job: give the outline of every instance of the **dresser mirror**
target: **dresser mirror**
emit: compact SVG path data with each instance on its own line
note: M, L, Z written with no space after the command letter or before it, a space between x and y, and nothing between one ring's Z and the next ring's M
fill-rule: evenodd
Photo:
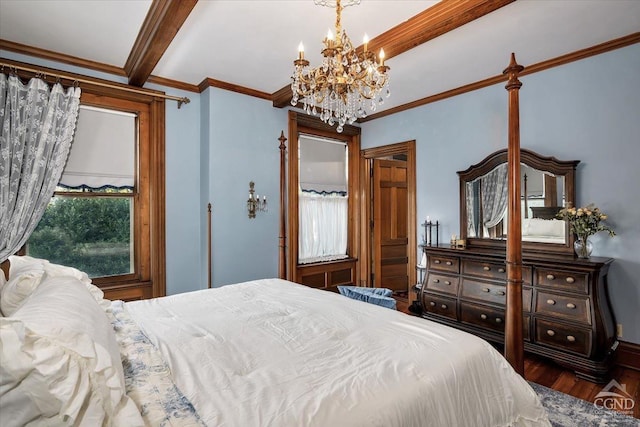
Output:
M579 160L562 161L552 157L545 157L525 149L521 149L521 215L523 252L573 253L573 235L568 231L565 221L556 219L558 211L569 204L575 206L575 170ZM460 234L469 247L487 247L504 248L506 244L508 217L508 186L507 149L495 152L480 162L463 171L457 172L460 180Z

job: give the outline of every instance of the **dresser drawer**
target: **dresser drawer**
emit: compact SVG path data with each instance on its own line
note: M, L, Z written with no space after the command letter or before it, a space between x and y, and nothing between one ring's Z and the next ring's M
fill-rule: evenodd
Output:
M463 268L463 274L473 275L502 281L506 280L506 267L504 263L493 263L470 260L463 260L462 264Z
M504 307L506 304L506 286L498 284L487 283L467 278L462 278L462 290L461 295L462 297L491 303L498 304ZM531 310L532 288L523 288L523 310L528 312Z
M551 322L539 319L535 319L535 338L537 343L542 344L562 350L566 350L584 355L589 357L592 337L591 330L580 328L573 326L561 325Z
M462 268L463 274L471 275L494 280L506 281L507 277L506 267L506 263L495 263L470 260L463 260ZM524 284L531 286L532 284L532 268L529 266L522 266L522 279Z
M424 311L457 320L456 300L454 299L439 296L426 292L422 292L422 306Z
M435 274L431 272L429 272L426 279L426 288L436 291L454 295L457 295L458 291L459 283L459 277L439 274Z
M505 325L505 310L465 302L461 302L461 311L460 316L462 322L473 325L492 330L497 332L504 333ZM523 315L523 336L525 340L530 341L529 329L530 315Z
M558 270L540 268L535 271L536 282L537 286L580 292L586 294L588 293L588 274L570 272Z
M429 269L434 270L454 273L458 274L460 270L459 269L460 262L459 258L453 257L444 256L436 255L429 255Z
M591 315L588 297L560 295L548 292L538 291L534 308L536 313L543 314L589 325L591 324Z

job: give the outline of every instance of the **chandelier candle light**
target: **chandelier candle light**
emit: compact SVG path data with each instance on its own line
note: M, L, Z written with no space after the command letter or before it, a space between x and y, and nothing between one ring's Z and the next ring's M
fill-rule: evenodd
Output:
M295 69L293 74L291 87L293 94L291 105L296 106L301 99L306 114L320 115L320 119L331 126L337 123L337 131L342 132L344 124L353 124L358 118L366 118L367 103L371 111L375 111L378 104L383 104L382 92L386 88L386 97L390 95L389 86L388 67L384 65L384 50L380 49L378 61L375 54L367 49L368 39L365 34L362 52L358 52L341 26L341 12L344 7L359 4L361 0L346 0L343 7L341 0L314 0L316 5L336 7L335 37L330 30L323 41L325 48L321 51L324 58L320 67L309 68L309 61L304 58L304 47L300 42L298 58L294 61Z

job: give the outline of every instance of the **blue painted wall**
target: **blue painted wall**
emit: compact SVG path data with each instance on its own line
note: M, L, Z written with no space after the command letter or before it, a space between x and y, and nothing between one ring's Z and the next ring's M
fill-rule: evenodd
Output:
M624 328L623 340L640 344L640 214L640 168L638 164L640 157L640 43L627 47L521 78L520 109L521 147L563 159L581 159L577 172L577 204L582 205L594 202L609 216L618 236L611 238L604 232L593 237L594 255L612 257L616 259L610 271L609 282L610 297L617 320ZM442 222L445 239L459 232L459 193L457 172L479 161L495 150L507 147L507 90L500 84L362 124L364 148L415 139L417 147L417 201L418 217L422 222L427 215Z
M209 99L209 196L213 206L213 286L217 286L259 278L277 277L278 258L279 180L279 137L282 130L287 131L287 110L273 108L270 101L215 88L209 88L204 93ZM248 219L246 202L249 197L249 181L254 181L256 194L267 196L268 212L258 212L255 219Z

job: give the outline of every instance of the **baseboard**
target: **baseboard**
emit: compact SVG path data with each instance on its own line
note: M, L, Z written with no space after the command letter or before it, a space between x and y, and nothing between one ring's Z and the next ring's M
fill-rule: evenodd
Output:
M623 341L619 341L619 345L616 351L616 365L640 371L640 345L638 344Z

